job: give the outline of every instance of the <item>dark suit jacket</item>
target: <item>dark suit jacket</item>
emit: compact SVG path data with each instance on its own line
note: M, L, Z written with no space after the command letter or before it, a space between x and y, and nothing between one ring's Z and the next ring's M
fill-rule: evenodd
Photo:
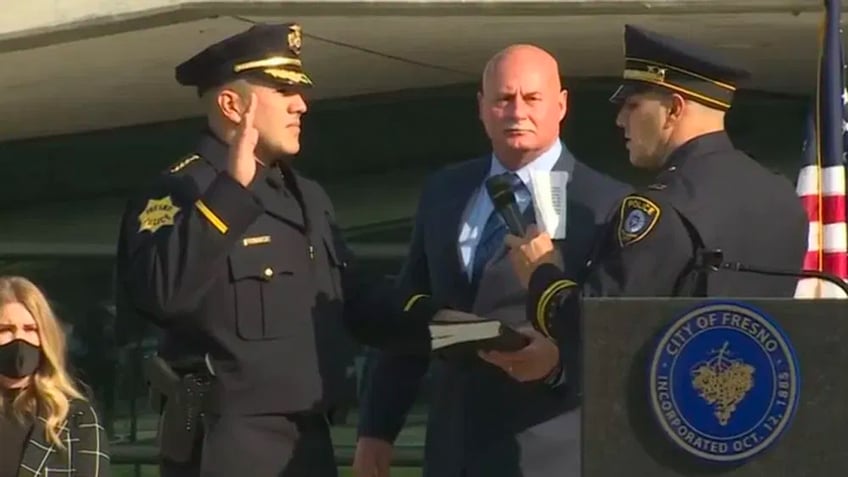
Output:
M72 399L67 420L62 426L60 435L66 449L59 449L45 437L45 421L41 419L37 420L32 428L28 442L25 446L18 477L48 477L53 476L76 477L106 477L111 476L108 437L95 409L88 402Z
M419 384L429 365L433 363L434 397L429 413L425 474L452 477L477 462L490 461L491 449L525 429L575 409L579 403L568 397L568 385L553 389L542 383L520 384L494 367L476 358L461 362L428 359L424 357L381 354L374 363L370 382L366 383L361 412L360 434L394 441L415 398ZM460 226L469 203L483 183L490 169L490 155L445 168L432 176L425 184L418 207L415 226L408 257L399 279L401 288L411 293L429 294L435 302L448 307L499 319L512 325L526 324L526 292L518 281L506 257L506 247L496 254L484 270L478 290L472 289L461 265L457 243ZM577 277L583 274L589 256L609 213L629 188L579 163L565 148L554 170L569 170L566 240L559 244L567 266ZM492 469L481 474L513 476L521 474L515 453L506 449L496 452L502 462L492 462Z

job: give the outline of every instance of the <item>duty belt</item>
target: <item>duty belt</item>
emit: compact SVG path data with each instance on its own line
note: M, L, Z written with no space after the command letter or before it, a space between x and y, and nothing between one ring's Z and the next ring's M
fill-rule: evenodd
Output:
M163 456L175 462L187 462L191 460L196 441L200 438L204 402L211 383L212 375L208 366L198 366L192 371L180 365L181 374L159 356L154 356L145 361L145 373L154 395L153 402L165 403L156 410L161 414L159 435L160 441L160 451Z

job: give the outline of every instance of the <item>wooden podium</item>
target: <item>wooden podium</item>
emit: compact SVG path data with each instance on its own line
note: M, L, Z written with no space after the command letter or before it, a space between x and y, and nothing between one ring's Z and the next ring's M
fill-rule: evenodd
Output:
M848 300L736 299L682 299L601 298L584 300L582 313L583 477L635 476L668 477L711 475L741 477L816 477L848 475Z

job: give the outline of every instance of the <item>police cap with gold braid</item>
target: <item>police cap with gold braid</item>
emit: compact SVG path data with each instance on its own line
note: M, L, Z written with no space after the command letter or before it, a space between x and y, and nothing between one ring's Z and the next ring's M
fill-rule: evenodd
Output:
M200 94L209 89L239 78L251 79L274 88L290 87L311 87L312 81L304 70L300 56L302 45L302 28L297 24L256 24L247 30L223 40L208 47L176 67L175 76L179 84L187 86L195 86Z
M625 25L625 65L622 84L609 100L615 103L621 102L630 95L652 89L662 89L678 93L687 98L718 110L728 110L731 106L737 83L751 76L747 71L730 64L716 53L705 48L679 39L653 32L631 25Z

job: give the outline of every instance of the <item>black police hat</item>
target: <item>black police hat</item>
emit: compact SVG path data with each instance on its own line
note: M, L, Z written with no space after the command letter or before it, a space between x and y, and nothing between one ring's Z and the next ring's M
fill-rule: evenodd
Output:
M635 26L625 25L625 66L622 83L609 100L613 102L621 102L629 95L653 88L666 89L680 94L687 98L716 109L725 110L730 109L737 82L751 76L748 72L727 62L716 53L705 48L679 39L653 32Z
M176 80L182 85L197 87L199 94L210 88L219 86L237 78L250 78L275 87L311 87L312 81L303 69L300 53L302 46L302 28L296 23L281 25L257 24L245 31L230 37L210 46L176 67L175 72Z

